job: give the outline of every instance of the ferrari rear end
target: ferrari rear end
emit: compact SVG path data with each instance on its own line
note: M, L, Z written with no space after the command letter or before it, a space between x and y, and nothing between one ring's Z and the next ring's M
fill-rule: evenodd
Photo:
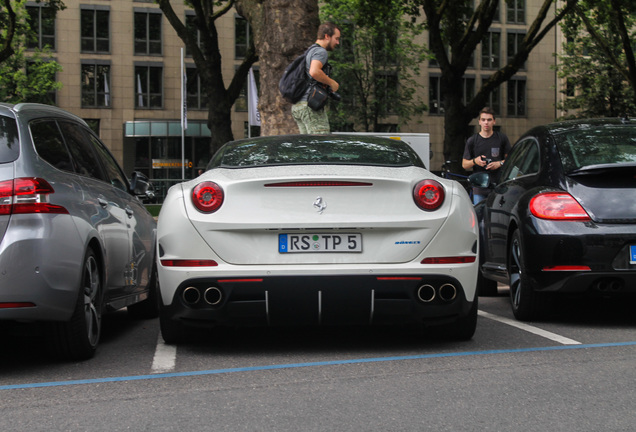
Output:
M427 171L415 153L404 143L386 139L339 136L269 137L231 144L212 160L210 169L197 179L174 186L164 201L158 223L159 274L163 304L161 316L162 333L167 342L178 342L188 326L385 324L411 322L445 325L449 335L463 340L472 337L476 325L477 230L473 208L464 190L457 183L439 178Z

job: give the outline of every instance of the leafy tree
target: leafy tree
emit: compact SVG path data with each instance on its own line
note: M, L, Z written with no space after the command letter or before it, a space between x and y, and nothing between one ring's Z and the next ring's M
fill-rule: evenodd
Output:
M371 0L326 0L320 11L323 22L329 20L337 22L342 31L341 46L331 54L329 61L334 70L334 78L340 83L341 103L331 103L330 117L333 130L343 130L360 127L363 131L380 131L382 121L395 114L401 125L408 122L413 115L421 114L427 107L417 96L417 90L422 87L414 78L419 74L419 65L428 58L426 50L413 41L423 31L422 26L404 18L407 11L402 0L386 0L382 2Z
M423 10L426 28L429 33L429 46L441 70L440 84L443 101L445 123L444 154L446 159L461 160L466 131L470 122L488 102L490 94L523 67L533 49L558 22L572 10L578 0L567 0L551 20L547 21L548 12L554 8L555 0L544 0L522 41L518 45L516 54L504 65L494 72L469 101L463 102L462 80L478 44L482 42L487 35L500 0L482 0L478 3L471 0L403 0L418 13Z
M219 38L216 26L216 20L232 10L235 5L236 0L186 0L186 5L191 7L196 14L191 27L183 22L175 13L170 0L157 0L159 6L170 23L191 54L196 66L201 85L202 91L208 99L209 112L207 124L211 131L210 153L212 154L223 144L234 139L232 131L231 113L232 107L246 82L249 69L258 59L253 46L250 46L242 63L236 70L228 87L225 87L222 70L222 60L219 45Z
M561 25L566 39L564 46L565 55L559 55L558 76L567 80L567 86L563 91L568 97L558 108L568 111L575 110L569 117L587 117L616 116L627 114L636 114L636 68L633 42L636 38L636 0L581 0L574 13L565 18Z
M26 50L28 41L37 39L37 34L31 30L29 18L24 1L1 0L0 5L0 100L11 103L26 102L52 103L50 96L51 92L62 87L61 83L54 80L57 72L61 71L61 66L55 62L48 47L31 51ZM58 0L47 0L46 4L52 11L56 12L65 8L64 4Z

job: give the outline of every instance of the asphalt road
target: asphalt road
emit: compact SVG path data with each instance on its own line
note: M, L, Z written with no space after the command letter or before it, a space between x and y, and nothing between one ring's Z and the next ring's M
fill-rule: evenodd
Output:
M199 333L191 342L175 347L163 345L157 320L132 321L124 311L107 316L102 342L94 360L70 364L51 359L37 337L15 337L0 334L0 431L434 431L636 431L636 306L635 302L565 301L553 317L528 325L513 320L504 286L499 297L481 298L477 332L471 342L450 342L431 336L423 338L412 328L257 329Z

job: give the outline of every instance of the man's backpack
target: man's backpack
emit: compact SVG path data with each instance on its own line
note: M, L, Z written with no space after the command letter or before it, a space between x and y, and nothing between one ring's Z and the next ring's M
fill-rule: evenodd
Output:
M298 102L303 96L308 88L309 82L307 78L305 62L306 56L311 48L318 45L314 44L308 48L306 52L295 59L289 64L279 82L279 89L283 97L288 101L292 103Z

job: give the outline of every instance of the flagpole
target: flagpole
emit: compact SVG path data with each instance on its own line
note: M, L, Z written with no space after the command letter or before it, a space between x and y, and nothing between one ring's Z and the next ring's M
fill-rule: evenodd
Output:
M185 126L185 118L184 118L186 103L185 97L186 89L184 81L184 50L185 49L181 48L181 105L180 109L181 117L181 150L182 156L181 160L182 172L182 180L185 180Z

